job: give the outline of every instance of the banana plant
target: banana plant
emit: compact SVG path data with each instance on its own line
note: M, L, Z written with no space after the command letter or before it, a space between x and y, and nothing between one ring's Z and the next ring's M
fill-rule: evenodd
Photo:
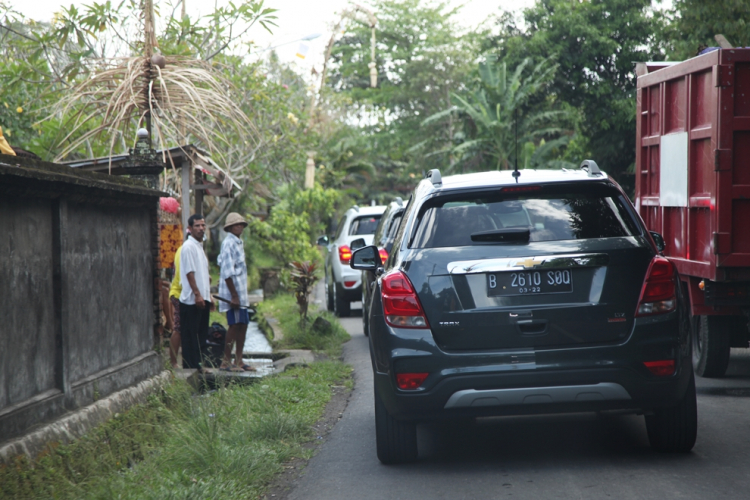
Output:
M548 154L566 143L568 138L560 124L567 114L563 110L545 109L526 112L527 103L544 89L558 67L549 60L545 60L533 66L531 59L526 59L513 70L509 70L506 63L490 60L480 63L478 69L478 84L474 91L463 95L456 93L451 94L452 106L427 118L422 122L423 126L447 119L453 114L464 121L464 133L456 135L455 143L432 153L451 155L453 168L474 169L478 166L488 164L497 170L524 166L518 148L529 143L540 146L536 155L532 155L534 166L545 166L546 162L540 155ZM540 143L543 138L552 139L545 144Z

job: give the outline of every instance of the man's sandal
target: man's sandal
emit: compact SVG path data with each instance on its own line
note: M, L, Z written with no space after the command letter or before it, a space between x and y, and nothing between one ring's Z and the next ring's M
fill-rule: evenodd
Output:
M244 371L251 372L253 372L257 371L255 367L246 364L242 364L239 368Z

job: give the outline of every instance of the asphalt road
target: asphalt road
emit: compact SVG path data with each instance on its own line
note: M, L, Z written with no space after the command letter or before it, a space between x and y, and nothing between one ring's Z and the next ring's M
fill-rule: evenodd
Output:
M587 414L481 419L469 423L420 426L418 432L420 458L416 464L383 467L376 458L372 381L367 339L362 333L360 310L352 310L353 317L341 320L353 337L345 346L345 360L355 367L355 388L344 415L286 497L293 500L334 499L430 499L559 498L563 499L642 498L749 499L750 495L750 354L747 349L733 349L728 377L721 379L697 379L699 422L698 441L692 453L685 455L658 454L649 448L643 417L632 416L599 417Z

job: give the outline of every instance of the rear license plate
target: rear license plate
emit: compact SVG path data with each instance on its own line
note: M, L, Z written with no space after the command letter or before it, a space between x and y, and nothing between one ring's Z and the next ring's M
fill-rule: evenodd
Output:
M489 296L528 295L573 292L573 272L569 269L558 270L487 273L487 291Z

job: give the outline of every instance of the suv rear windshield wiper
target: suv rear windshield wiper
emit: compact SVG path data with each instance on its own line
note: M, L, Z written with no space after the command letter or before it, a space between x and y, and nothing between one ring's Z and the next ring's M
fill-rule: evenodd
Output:
M528 242L530 238L530 229L527 227L518 227L514 228L508 228L477 232L471 234L471 240L477 242Z

